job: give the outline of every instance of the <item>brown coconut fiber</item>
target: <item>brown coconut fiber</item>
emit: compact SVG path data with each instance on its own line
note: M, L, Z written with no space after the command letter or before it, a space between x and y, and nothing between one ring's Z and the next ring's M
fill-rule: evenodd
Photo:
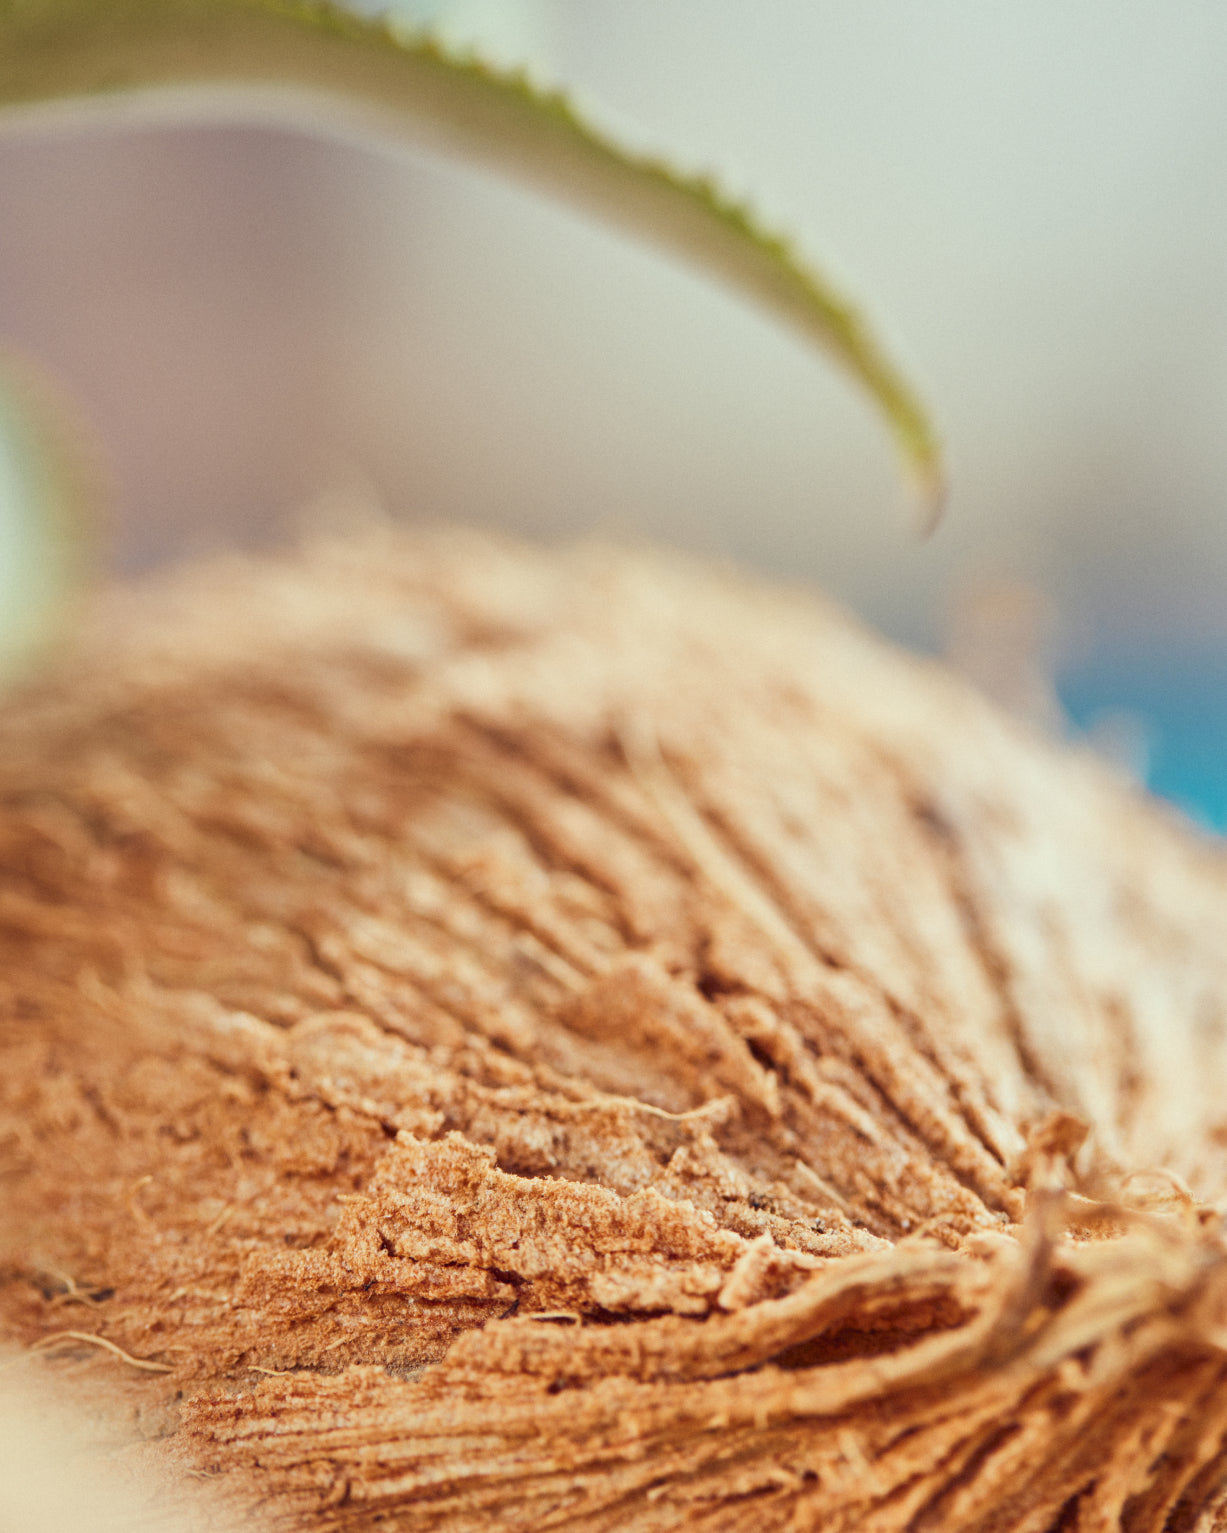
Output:
M814 600L672 560L592 549L546 553L463 533L377 534L279 559L205 566L102 601L77 652L5 708L0 726L0 1342L34 1351L41 1371L115 1413L120 1436L267 1530L614 1533L931 1530L935 1533L1210 1533L1227 1525L1227 859L1091 761L1026 733L933 665L897 654Z

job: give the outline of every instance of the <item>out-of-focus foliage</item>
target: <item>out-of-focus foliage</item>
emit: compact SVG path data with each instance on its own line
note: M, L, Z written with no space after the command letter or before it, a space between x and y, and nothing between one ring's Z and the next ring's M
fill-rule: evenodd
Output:
M93 468L93 456L81 424L72 417L69 407L31 366L10 356L0 359L0 684L16 674L57 634L67 605L87 566L92 537L90 525L98 510L99 479Z

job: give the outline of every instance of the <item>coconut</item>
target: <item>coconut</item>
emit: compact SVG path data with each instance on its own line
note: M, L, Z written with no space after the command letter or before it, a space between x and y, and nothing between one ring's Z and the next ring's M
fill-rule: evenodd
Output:
M379 531L273 558L205 564L101 599L74 654L5 707L0 732L0 1337L112 1417L158 1473L209 1485L253 1527L303 1530L934 1530L1211 1529L1227 1527L1227 1264L1220 1213L1227 1182L1227 860L1092 759L1027 732L934 664L896 652L811 596L667 557L588 547L549 552L466 533Z

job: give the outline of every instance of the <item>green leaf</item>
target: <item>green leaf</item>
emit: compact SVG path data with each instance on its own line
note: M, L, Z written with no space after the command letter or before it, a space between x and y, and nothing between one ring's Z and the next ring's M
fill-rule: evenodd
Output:
M99 496L88 436L63 399L31 365L10 354L0 353L0 684L7 684L63 631L65 614L83 580L92 541L88 531Z
M114 101L187 87L293 88L327 98L357 124L397 137L439 144L523 180L681 255L762 305L843 364L878 402L932 521L941 506L944 476L940 448L925 408L854 308L781 237L763 226L748 207L724 195L708 177L684 175L662 161L626 152L587 123L564 95L539 88L522 73L498 71L425 35L399 35L386 22L362 17L338 5L310 0L0 0L0 109L105 98Z

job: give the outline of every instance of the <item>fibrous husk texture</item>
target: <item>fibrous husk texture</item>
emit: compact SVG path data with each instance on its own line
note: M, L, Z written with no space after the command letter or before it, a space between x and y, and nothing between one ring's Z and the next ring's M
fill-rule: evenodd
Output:
M108 600L57 675L6 708L0 761L0 1339L39 1347L56 1371L110 1390L161 1456L222 1484L255 1526L303 1530L978 1530L1227 1529L1227 1258L1217 1204L1227 1186L1227 862L1090 762L1025 734L932 665L899 656L812 600L663 559L591 550L547 554L463 534L381 534L276 561L212 565Z

